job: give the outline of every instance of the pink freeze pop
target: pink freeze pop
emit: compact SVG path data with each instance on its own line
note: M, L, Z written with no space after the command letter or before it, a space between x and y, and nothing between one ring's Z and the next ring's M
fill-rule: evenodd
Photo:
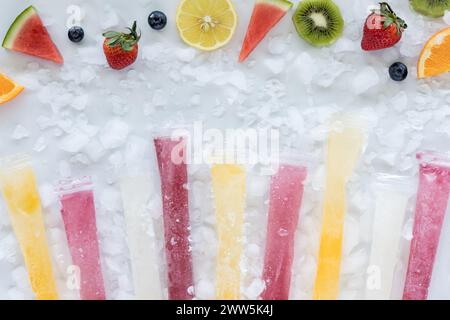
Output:
M439 242L441 229L447 206L450 188L450 168L448 160L440 158L435 155L426 153L416 155L420 162L419 183L416 206L415 219L408 266L403 297L404 300L423 300L427 299L428 292L436 253ZM431 161L423 158L430 158L431 155Z
M294 245L295 231L297 227L304 187L303 184L307 174L306 168L298 166L288 165L281 165L276 175L272 177L271 182L269 212L265 258L263 272L263 279L266 285L265 289L261 296L262 300L287 300L289 296L291 277L291 271L294 253Z
M161 181L165 243L165 252L167 262L168 284L168 294L170 300L189 300L193 298L193 282L192 259L189 239L190 233L189 213L188 209L187 168L185 161L185 141L182 137L174 141L170 138L156 138L154 141L155 145Z
M93 192L89 185L85 184L84 187L80 185L73 185L73 190L62 191L60 198L62 207L61 211L64 223L70 251L74 265L78 266L80 271L80 296L82 300L105 300L105 294L103 277L101 267L96 222Z

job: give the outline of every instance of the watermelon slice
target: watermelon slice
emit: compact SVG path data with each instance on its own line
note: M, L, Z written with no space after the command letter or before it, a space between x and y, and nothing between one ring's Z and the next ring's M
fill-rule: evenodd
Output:
M245 38L240 54L239 61L241 62L245 60L266 35L283 17L292 7L294 4L286 0L256 0L256 1Z
M63 58L50 36L36 10L32 5L26 9L18 16L10 27L3 41L2 45L4 48L49 60L53 61L59 64L63 64Z

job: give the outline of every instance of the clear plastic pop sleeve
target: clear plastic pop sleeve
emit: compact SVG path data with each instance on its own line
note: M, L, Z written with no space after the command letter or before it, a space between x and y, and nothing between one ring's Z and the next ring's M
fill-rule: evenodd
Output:
M167 263L168 294L170 300L185 300L192 299L194 295L193 278L193 266L190 239L190 228L187 184L188 186L187 165L185 160L186 152L186 139L183 137L176 138L166 137L155 137L154 142L160 175L162 199L165 246L165 255Z
M327 174L323 208L322 228L321 235L316 276L313 295L314 299L320 299L330 300L337 299L339 292L339 284L342 253L343 227L346 209L346 184L352 174L354 168L363 150L365 138L365 124L363 119L346 115L343 115L336 118L331 124L328 136L327 156L326 163Z
M391 298L395 269L398 262L401 236L405 218L410 200L412 197L414 187L413 180L409 177L387 174L376 174L374 182L372 186L373 193L375 197L375 208L373 220L372 237L368 270L367 271L368 276L366 285L365 298L371 300L387 300Z
M403 295L403 299L408 300L423 300L427 299L436 254L439 243L441 230L447 208L450 190L450 160L447 156L429 152L422 152L417 155L419 162L419 185L417 193L415 217L413 231L413 238L411 243L409 260Z
M86 177L81 179L74 179L61 181L59 185L59 197L61 205L61 212L71 255L73 264L79 268L80 299L84 300L103 300L106 298L105 293L104 282L100 258L99 245L97 233L96 215L96 211L94 203L94 195L92 183L90 177Z
M265 283L265 289L260 297L265 300L288 300L291 281L291 272L294 255L295 234L297 227L302 200L305 180L307 175L307 167L303 165L281 163L276 173L272 176L270 184L269 207L266 241L265 256L263 270L263 280Z
M0 161L0 187L4 198L14 231L20 246L26 265L30 282L37 299L49 300L50 299L58 299L58 295L46 234L40 199L38 192L34 171L31 165L31 160L26 156L15 156Z
M244 216L246 192L246 171L244 167L240 165L230 164L214 164L211 169L212 183L214 202L216 210L216 225L218 237L218 250L216 266L216 298L220 300L236 300L240 299L240 285L241 281L240 264L243 248L242 239Z

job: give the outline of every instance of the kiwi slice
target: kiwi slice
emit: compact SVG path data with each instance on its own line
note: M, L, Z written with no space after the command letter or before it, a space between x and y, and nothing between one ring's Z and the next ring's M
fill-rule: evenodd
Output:
M293 21L299 36L314 46L326 46L331 44L337 40L342 35L344 23L339 7L330 0L302 0L299 4L293 16Z
M413 9L417 12L427 16L434 17L440 17L444 16L446 10L450 10L450 0L410 0L411 5Z

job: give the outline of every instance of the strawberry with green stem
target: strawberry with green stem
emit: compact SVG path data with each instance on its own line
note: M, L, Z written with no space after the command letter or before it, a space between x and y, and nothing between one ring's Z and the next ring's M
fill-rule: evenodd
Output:
M137 24L135 20L131 28L127 28L129 31L129 33L125 33L113 31L109 31L102 34L105 38L103 45L103 49L108 63L112 69L119 70L124 68L132 64L136 61L138 54L138 43L140 39L141 34L137 32Z
M383 49L391 47L399 42L405 29L407 28L405 21L397 16L387 2L381 2L379 10L374 10L367 18L364 26L363 37L361 45L362 49L366 51L370 51Z

